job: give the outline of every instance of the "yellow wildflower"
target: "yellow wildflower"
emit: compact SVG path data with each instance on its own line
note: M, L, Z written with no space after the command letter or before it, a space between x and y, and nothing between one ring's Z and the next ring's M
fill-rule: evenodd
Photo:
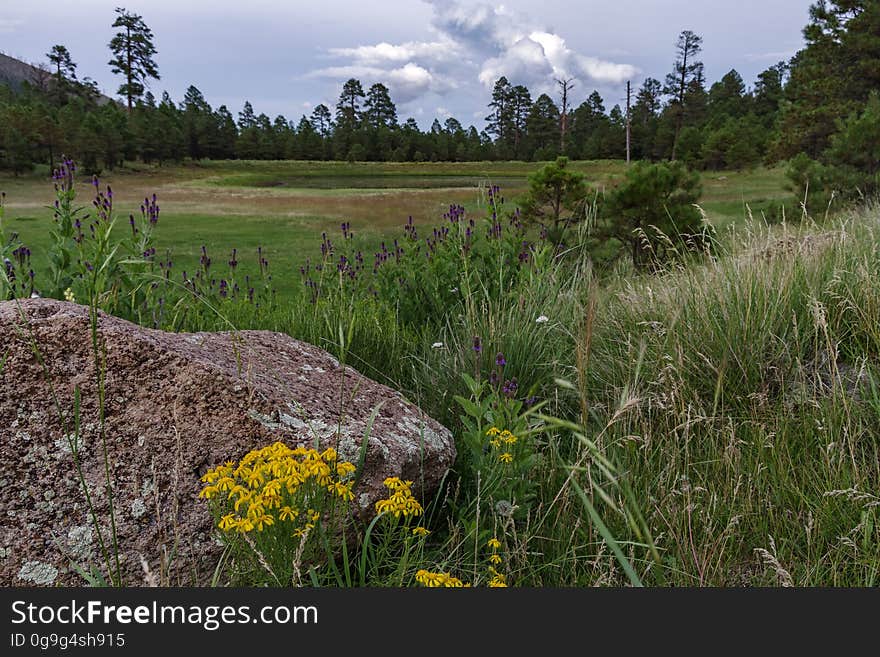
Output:
M245 504L250 504L251 495L249 492L247 495L243 495L237 499L234 505L234 509L237 513L239 511L241 506Z
M452 576L448 573L433 573L423 569L417 571L415 578L416 581L427 587L435 588L436 587L466 587L467 585L457 578Z
M494 537L488 541L487 546L492 549L495 550L499 549L501 546L501 542L495 537Z
M204 483L213 484L220 476L219 468L213 470L209 470L206 474L202 476L200 480Z
M410 489L413 483L412 481L403 481L396 477L392 477L385 480L383 484L393 492L389 498L378 501L375 506L377 513L387 513L392 514L396 517L404 516L404 517L421 515L423 511L421 504L414 498Z
M431 532L422 526L418 526L412 529L412 534L416 536L424 537Z
M234 514L230 513L223 516L220 521L218 525L219 529L224 531L228 531L236 528L238 520Z
M506 452L499 455L499 461L503 462L504 463L512 463L513 459L513 454L509 452Z
M488 582L488 587L498 588L501 587L507 587L506 579L505 575L498 572L497 570L490 566L489 569L490 574L493 575L492 579Z
M253 522L256 527L258 531L262 532L264 528L270 526L274 524L274 517L268 514L264 514L254 518Z
M202 489L199 494L199 497L205 499L210 499L219 491L218 487L213 485L209 485Z
M500 555L496 554L492 554L489 558L490 563L497 565L502 563L502 558Z
M228 476L224 476L217 481L216 486L218 490L223 491L230 491L234 487L235 483L234 479Z
M351 485L336 481L327 486L327 490L333 493L344 500L350 500L354 499L354 494L351 489Z
M498 428L493 426L488 431L487 429L486 435L489 436L496 436L500 433L501 433L499 429Z
M297 511L289 506L282 506L279 512L279 519L283 521L284 520L289 520L293 521L299 515Z

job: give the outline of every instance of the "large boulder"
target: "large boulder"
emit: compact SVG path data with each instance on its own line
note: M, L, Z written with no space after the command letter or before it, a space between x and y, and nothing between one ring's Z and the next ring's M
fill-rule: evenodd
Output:
M88 307L53 300L33 299L0 303L0 583L4 585L83 584L73 565L102 564L100 549L67 436L75 431L75 390L80 390L80 463L105 541L110 539L109 498L106 487L104 444L111 478L119 551L127 585L137 585L156 578L167 584L198 585L209 581L221 553L205 503L197 498L201 475L219 463L240 458L252 449L280 440L292 445L335 446L342 458L356 463L364 437L368 435L364 473L355 491L354 513L362 520L370 518L376 501L388 495L382 480L392 475L415 481L415 492L424 497L437 487L455 458L452 434L394 391L363 376L320 349L278 333L260 331L178 334L152 330L100 313L98 321L99 366L96 370ZM98 379L104 371L105 406L104 441L98 411Z

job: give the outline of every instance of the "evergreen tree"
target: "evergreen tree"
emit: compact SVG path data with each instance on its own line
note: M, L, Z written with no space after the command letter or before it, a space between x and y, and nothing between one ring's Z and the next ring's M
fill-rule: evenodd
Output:
M62 45L55 45L47 55L49 61L55 70L53 77L53 95L57 104L62 104L75 85L76 79L76 71L77 65L73 62L70 54L67 48Z
M320 137L321 143L321 153L315 158L325 160L331 157L329 150L330 138L333 127L332 116L329 108L323 104L319 104L314 109L309 120L315 133ZM303 131L297 130L301 133Z
M602 145L608 122L608 118L605 112L604 102L599 92L593 91L587 100L575 109L571 117L570 139L569 150L578 157L585 159L596 159L602 156Z
M503 157L509 155L507 147L513 131L513 123L511 94L512 88L506 77L502 76L496 82L493 89L491 101L488 106L492 111L485 119L487 123L486 132L495 137L496 144Z
M374 130L378 130L382 128L392 129L397 127L397 110L390 96L388 88L384 84L376 83L371 86L367 93L365 105L364 117L366 121Z
M338 143L337 152L339 156L348 157L351 149L355 142L355 134L361 124L362 116L361 101L365 96L361 83L357 79L351 78L344 84L336 108L336 123L334 135ZM359 152L354 154L356 159L363 160L363 155Z
M516 85L511 89L510 98L510 112L511 118L513 155L516 160L521 158L522 145L526 137L527 120L532 106L532 101L530 91L523 85Z
M213 127L212 109L199 89L190 85L185 94L183 104L183 124L188 153L189 157L194 160L198 160L206 156L208 152L208 145Z
M784 96L784 87L788 65L784 62L780 62L759 74L754 87L753 100L753 110L765 128L771 128L776 122Z
M670 255L666 250L680 241L699 234L701 226L701 215L694 205L700 197L701 191L699 174L689 172L681 162L651 164L646 162L637 162L627 172L625 180L609 195L607 204L602 210L603 225L600 230L608 237L612 237L628 247L634 265L640 268L651 262L661 260Z
M658 128L658 121L662 106L662 86L659 80L647 78L636 96L636 100L631 110L631 130L632 154L635 159L653 159L655 155L655 141Z
M874 0L823 0L810 7L810 21L803 31L807 44L790 62L790 80L786 86L780 121L780 133L774 149L775 158L788 158L802 152L816 159L828 148L840 117L848 116L864 107L870 92L880 86L880 4Z
M157 52L153 44L153 34L140 15L128 12L123 8L116 8L117 17L112 26L120 29L108 45L114 56L108 63L113 73L123 75L125 82L118 88L118 93L126 97L129 114L133 107L133 101L143 96L146 81L150 78L160 80L158 69L153 57Z
M702 80L703 74L703 63L696 59L702 50L702 37L689 30L685 30L680 34L676 47L677 56L672 72L667 75L665 93L672 97L671 108L675 118L675 130L671 158L676 159L676 144L680 132L685 122L686 105L689 86L694 80Z
M560 142L560 112L554 101L546 94L541 94L536 100L530 111L526 127L529 140L529 159L542 160L550 160L555 158L558 153Z
M209 149L210 157L217 159L232 159L235 155L235 149L238 133L235 121L231 113L225 105L221 105L214 113L212 117L213 126L212 135L213 138L209 145Z
M239 113L238 124L239 130L244 130L256 127L256 118L253 107L249 101L245 101L242 111Z
M745 83L739 73L735 70L731 70L719 81L713 84L709 91L708 98L708 105L709 121L717 123L723 122L728 118L738 118L748 113L750 109L746 93Z
M325 136L318 133L314 126L314 111L311 120L303 116L299 122L296 129L296 137L291 155L296 159L311 160L320 160L325 158ZM318 106L327 109L323 104ZM329 109L327 113L329 117Z

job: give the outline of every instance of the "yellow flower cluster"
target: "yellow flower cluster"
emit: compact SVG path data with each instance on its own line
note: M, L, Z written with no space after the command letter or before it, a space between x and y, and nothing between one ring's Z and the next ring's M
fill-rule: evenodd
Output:
M383 483L392 493L389 498L378 501L375 506L377 514L387 513L399 517L419 516L423 513L423 509L421 505L414 497L411 491L412 481L404 481L397 477L390 477L385 479Z
M261 532L278 522L301 524L292 531L294 536L303 537L322 516L318 510L309 507L303 512L300 506L300 498L311 499L321 490L330 494L331 498L348 502L354 498L351 476L356 470L354 465L346 461L339 461L336 449L329 448L322 452L302 447L291 449L280 441L264 448L251 451L237 464L228 462L206 473L201 479L205 485L198 496L208 500L222 499L222 505L231 511L222 516L218 526L222 531L245 533L255 531Z
M495 588L500 588L507 587L506 579L505 575L498 572L495 568L490 566L489 571L493 578L488 582L488 587Z
M449 573L435 573L422 569L416 572L416 581L425 586L431 588L439 587L454 588L470 587L470 585L464 583L459 579L450 575Z
M71 288L68 287L64 292L64 296L65 300L72 303L76 301L76 299L74 293Z
M489 443L495 450L506 450L498 455L499 461L506 463L512 463L514 456L509 450L518 440L516 436L508 430L501 430L494 426L487 430L486 435L490 437Z
M491 549L492 553L489 558L490 563L489 572L492 576L491 580L489 581L488 586L493 588L502 587L507 587L506 576L497 571L494 566L501 564L503 560L498 551L501 547L501 543L495 536L487 542L487 546Z

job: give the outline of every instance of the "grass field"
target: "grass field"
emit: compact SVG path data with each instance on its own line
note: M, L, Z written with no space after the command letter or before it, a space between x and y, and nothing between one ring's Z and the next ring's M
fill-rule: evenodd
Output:
M486 186L496 183L513 202L525 191L528 177L540 164L516 162L438 163L357 163L274 161L222 161L183 166L149 167L138 165L105 174L101 182L113 186L117 211L124 217L138 209L143 196L156 192L162 211L156 239L160 254L170 251L178 271L196 266L203 244L215 262L225 262L232 248L237 248L245 271L253 271L257 246L262 246L271 264L275 285L281 295L299 282L298 268L307 257L316 255L322 232L337 235L341 221L351 221L352 230L378 243L382 236L398 232L410 215L417 225L436 225L450 204L462 204L471 212L483 212ZM746 203L754 206L789 197L782 169L761 169L745 172L712 172L703 174L704 195L700 203L717 229L738 222L747 216ZM0 177L0 190L7 193L8 231L16 231L33 252L38 269L48 242L51 211L47 209L54 195L46 170L18 178ZM599 189L623 177L627 166L621 161L574 162L574 168L585 174L588 181ZM83 179L79 199L88 207L92 190Z

